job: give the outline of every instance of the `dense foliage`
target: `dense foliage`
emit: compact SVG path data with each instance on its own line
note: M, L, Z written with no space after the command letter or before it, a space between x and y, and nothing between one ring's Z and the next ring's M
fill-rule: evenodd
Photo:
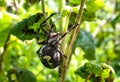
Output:
M66 74L65 81L66 82L88 82L88 80L91 82L120 82L120 26L120 0L86 0L86 1L83 12L82 19L80 27L80 32L79 30L78 35L74 43L72 51L72 56L70 64ZM0 82L56 82L58 78L59 74L58 70L57 68L53 69L49 69L44 67L40 61L40 60L36 52L39 48L39 47L43 45L38 45L36 41L36 40L39 35L40 41L42 41L46 39L46 34L42 31L38 31L38 29L42 27L40 27L40 23L44 20L44 15L43 17L42 9L41 0L0 0ZM54 30L62 33L66 28L71 28L75 21L76 15L78 14L79 10L79 5L82 0L64 0L65 2L65 6L61 8L59 4L62 0L45 0L45 12L47 16L62 9L61 14L57 14L48 20L48 23L51 24L55 21L56 21L54 25L57 27ZM69 46L70 36L73 32L68 34L69 35L65 37L66 41L65 40L65 45ZM58 17L64 18L65 20L66 21L62 21L64 26L65 27L62 27L58 24L61 22ZM46 25L45 28L47 29L51 29Z

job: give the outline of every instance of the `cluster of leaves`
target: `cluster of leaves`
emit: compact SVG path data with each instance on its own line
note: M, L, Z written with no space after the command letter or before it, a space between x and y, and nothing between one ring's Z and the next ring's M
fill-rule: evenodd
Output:
M104 4L103 0L86 0L86 8L85 6L82 18L83 21L90 21L95 20L96 16L96 11L100 9L101 8L103 8L105 4ZM69 0L68 3L69 5L78 6L81 0ZM74 11L77 12L78 12L78 8L77 7L75 8L74 6ZM76 10L76 8L77 8L77 9Z
M89 62L87 63L85 63L85 65L79 68L75 71L75 75L76 74L87 80L91 80L93 82L113 82L115 78L115 73L112 67L104 63L99 64L101 65Z
M10 82L15 81L16 81L16 78L18 82L36 82L36 78L34 74L30 71L23 69L17 68L13 69L15 68L9 70L7 75L8 79ZM14 75L16 76L13 76Z

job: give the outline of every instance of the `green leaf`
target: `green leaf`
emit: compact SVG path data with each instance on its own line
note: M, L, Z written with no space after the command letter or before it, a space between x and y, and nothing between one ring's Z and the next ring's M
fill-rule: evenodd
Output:
M41 18L42 16L43 18L43 14L42 13L38 13L36 14L31 16L27 19L21 20L23 21L16 23L18 24L13 25L10 30L12 34L16 36L18 38L24 41L24 40L28 40L32 39L36 37L37 32L33 31L35 30L28 27L33 26L33 24L38 22ZM39 28L39 27L38 26L38 28ZM35 27L35 29L36 29L36 28Z
M87 0L86 4L87 8L88 11L91 12L95 12L100 9L104 7L104 5L105 5L103 0Z
M83 13L83 17L82 20L87 20L88 21L95 20L96 16L95 15L96 11L97 11L103 8L104 6L104 1L102 0L87 0L86 3L86 7Z
M78 68L75 72L75 74L76 74L83 78L88 78L86 77L90 74L89 73L85 71L84 67L82 67Z
M85 68L87 72L92 73L94 73L96 77L97 76L100 76L102 71L102 67L100 65L90 62L89 62L85 64L84 67Z
M112 67L104 63L100 64L97 64L90 62L86 63L85 62L84 66L81 67L76 70L75 73L76 74L85 79L88 78L88 77L91 73L91 77L90 75L89 80L91 80L93 82L99 81L100 82L113 82L115 78L115 73Z
M92 63L93 62L88 62L84 64L85 65L81 67L76 70L75 73L76 74L85 79L91 74L91 77L89 77L89 81L90 80L93 82L97 82L95 81L99 82L97 81L102 82L113 82L115 78L115 73L112 67L111 66L104 63L100 64Z
M107 82L113 82L115 78L115 74L114 70L111 66L104 63L102 63L101 66L103 68L102 79L103 77L106 81Z
M103 0L86 0L86 6L85 6L82 18L83 21L90 21L95 20L96 16L95 14L96 12L97 11L103 8L104 6L105 5ZM81 1L82 0L69 0L68 3L69 4L75 6L79 5ZM76 7L74 8L73 9L73 10L75 13L74 9L76 10L77 8L77 12L76 13L78 13L78 7Z
M78 47L78 46L82 48L82 49L85 53L84 57L90 60L96 59L95 58L95 45L94 40L92 36L89 32L86 31L81 29L79 33L75 42L75 45L73 46L77 47Z
M17 81L18 82L36 82L36 78L34 74L30 71L25 69L19 68L13 68L8 71L8 75L6 76L8 76L8 80L11 82L13 79ZM11 76L14 75L13 77Z
M16 74L18 81L19 82L36 82L36 78L34 74L30 71L23 69L18 69Z
M90 62L86 63L83 67L78 68L75 72L75 74L77 74L82 77L85 78L90 74L94 74L96 76L101 76L102 71L102 67L100 65ZM84 73L84 77L82 76ZM81 74L82 74L82 75L81 76Z

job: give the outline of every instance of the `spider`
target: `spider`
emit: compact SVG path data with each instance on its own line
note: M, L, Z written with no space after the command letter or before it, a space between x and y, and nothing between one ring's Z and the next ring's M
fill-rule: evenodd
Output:
M51 69L55 68L60 65L62 61L62 57L63 55L61 51L60 50L60 43L61 39L65 37L71 30L75 28L75 27L79 24L75 25L69 29L68 30L68 31L61 35L59 35L61 34L57 32L53 32L54 24L55 23L51 24L51 28L50 28L49 32L47 31L43 28L45 25L45 24L47 21L49 19L54 15L57 13L54 13L52 14L47 18L40 24L41 29L47 36L46 40L45 40L41 42L37 42L38 44L42 44L42 46L38 49L37 53L41 61L44 66ZM39 28L38 30L40 30Z

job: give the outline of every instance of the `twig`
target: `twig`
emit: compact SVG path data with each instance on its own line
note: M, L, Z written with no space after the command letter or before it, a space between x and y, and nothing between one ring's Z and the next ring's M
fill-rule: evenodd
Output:
M79 24L75 29L72 34L71 37L71 42L70 40L69 45L66 49L65 55L66 53L67 55L67 60L63 60L61 66L59 68L60 73L61 73L59 77L59 82L64 82L65 77L67 69L69 65L69 63L71 59L72 54L71 53L73 44L75 40L79 30L80 29L79 26L81 22L82 15L85 2L85 0L82 0L80 3L80 8L77 16L74 24L72 25L76 25Z
M80 8L77 16L75 21L74 25L79 24L75 29L71 37L71 41L69 42L70 46L69 45L67 53L69 54L68 65L69 65L72 55L71 53L72 51L72 47L77 36L80 30L81 21L84 8L84 5L86 0L82 0L80 4Z
M8 44L8 42L10 38L10 33L9 33L7 38L5 42L5 44L3 48L3 52L0 57L0 72L2 72L2 63L5 56L5 54Z

